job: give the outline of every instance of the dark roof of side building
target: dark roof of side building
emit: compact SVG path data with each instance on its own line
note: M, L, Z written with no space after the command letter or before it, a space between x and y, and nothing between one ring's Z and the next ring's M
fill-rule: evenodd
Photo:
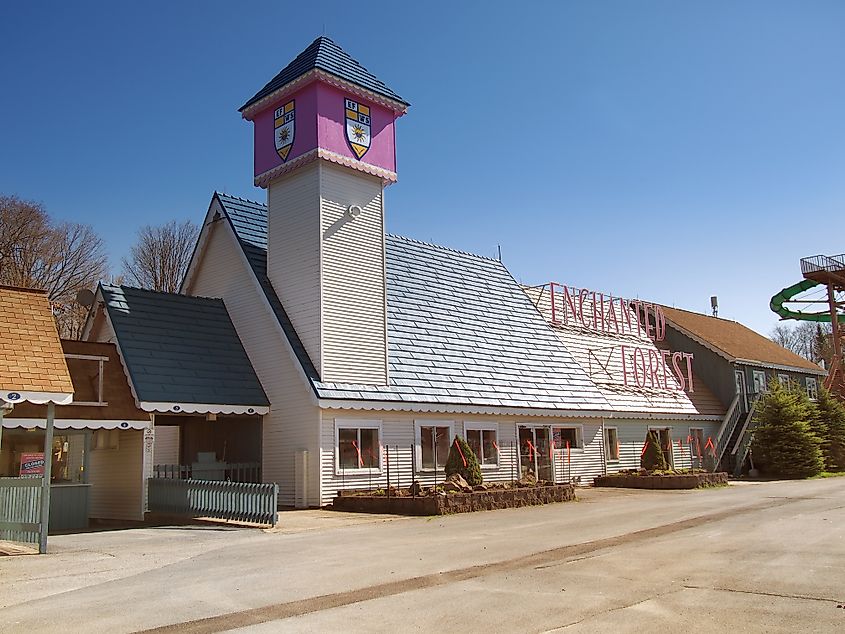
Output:
M816 364L786 349L738 322L681 309L662 306L667 322L706 347L710 348L731 361L750 362L765 365L778 366L802 370L817 374L825 374L824 370Z
M537 312L531 302L501 262L397 236L386 236L389 385L355 385L321 382L266 275L267 208L262 204L221 194L216 195L285 334L318 396L327 399L383 401L583 411L609 410L608 403Z
M325 35L317 38L291 62L240 108L240 112L311 70L320 69L337 77L407 106L409 104L333 41Z
M102 284L100 288L109 319L115 331L122 360L127 369L135 395L140 402L161 402L268 407L269 402L241 343L222 300L151 291L129 287Z

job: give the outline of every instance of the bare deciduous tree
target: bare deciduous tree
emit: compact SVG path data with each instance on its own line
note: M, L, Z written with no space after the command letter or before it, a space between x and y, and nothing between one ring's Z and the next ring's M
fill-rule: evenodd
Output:
M127 283L152 290L171 292L177 292L187 269L194 248L198 233L198 226L190 220L180 223L174 220L160 226L145 226L139 230L136 243L131 249L129 258L122 258L123 270Z
M41 203L23 200L15 196L0 196L0 283L15 286L47 290L61 337L74 338L80 336L87 310L76 303L76 294L83 289L92 289L107 275L107 258L103 242L90 226L67 222L53 223Z
M791 326L786 323L781 323L775 326L771 333L769 338L776 343L807 359L817 363L825 359L829 363L828 352L824 344L830 332L830 325L811 322L797 322Z

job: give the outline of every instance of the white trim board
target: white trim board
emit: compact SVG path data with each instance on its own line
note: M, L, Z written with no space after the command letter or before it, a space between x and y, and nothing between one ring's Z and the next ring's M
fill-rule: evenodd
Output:
M104 420L82 419L57 419L53 422L56 429L72 429L76 430L89 429L93 430L102 429L139 430L150 428L152 424L152 420ZM8 418L3 417L3 429L24 428L22 429L46 429L46 419Z

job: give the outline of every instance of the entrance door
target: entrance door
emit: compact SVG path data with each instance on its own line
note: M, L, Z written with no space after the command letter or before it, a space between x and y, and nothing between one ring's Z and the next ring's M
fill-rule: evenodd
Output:
M739 405L743 408L742 411L747 411L748 407L747 400L747 391L745 374L743 370L735 370L736 394L740 396Z
M533 427L519 426L520 472L521 477L532 475L538 480L553 481L554 477L551 452L551 427Z

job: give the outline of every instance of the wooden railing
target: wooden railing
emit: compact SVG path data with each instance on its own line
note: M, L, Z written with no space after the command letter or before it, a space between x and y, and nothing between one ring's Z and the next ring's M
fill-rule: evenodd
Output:
M41 512L42 478L12 477L2 477L0 481L0 540L18 542L38 547L40 538Z
M211 463L205 464L199 463L192 465L164 464L153 466L153 473L155 478L186 480L190 479L207 480L219 480L248 483L261 483L261 463L226 463L222 465Z
M193 518L201 517L250 523L273 527L277 520L278 485L274 483L255 484L225 481L207 481L191 479L150 478L148 482L148 504L151 512Z

